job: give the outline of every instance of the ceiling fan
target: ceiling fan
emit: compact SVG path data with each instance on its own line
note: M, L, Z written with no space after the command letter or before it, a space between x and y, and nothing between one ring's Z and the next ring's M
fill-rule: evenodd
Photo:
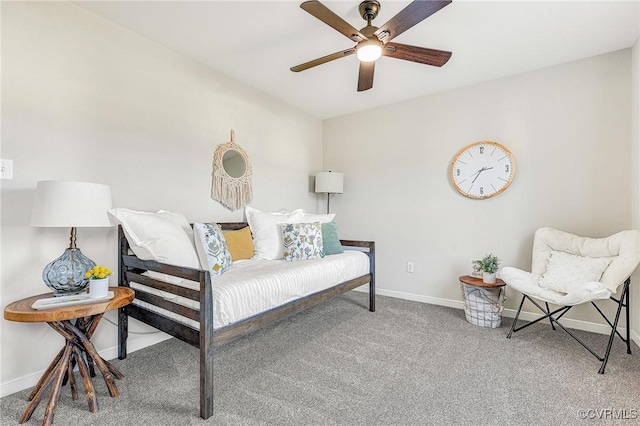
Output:
M348 23L318 1L313 0L303 2L300 7L358 44L354 47L328 55L290 68L294 72L299 72L355 53L360 61L358 81L358 91L364 91L373 88L373 81L375 62L381 56L385 56L439 67L445 64L451 56L451 52L438 50L390 42L394 38L449 4L452 0L416 0L411 3L386 23L379 28L372 25L371 21L376 17L381 7L379 2L375 0L366 0L360 3L359 12L363 19L367 21L367 25L358 31Z

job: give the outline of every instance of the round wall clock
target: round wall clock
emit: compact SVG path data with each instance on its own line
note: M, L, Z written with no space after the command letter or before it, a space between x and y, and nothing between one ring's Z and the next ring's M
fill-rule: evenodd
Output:
M511 152L504 146L496 142L488 141L481 141L470 144L459 151L455 156L450 166L450 174L452 183L460 193L470 198L483 199L495 196L506 190L514 179L516 168L515 160Z

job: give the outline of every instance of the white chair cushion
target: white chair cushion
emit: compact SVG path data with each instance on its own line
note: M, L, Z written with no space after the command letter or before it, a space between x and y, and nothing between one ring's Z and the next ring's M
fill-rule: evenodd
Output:
M573 286L568 293L562 293L541 287L538 285L541 275L532 273L511 267L503 267L500 272L501 277L508 286L522 293L542 300L550 303L565 306L572 306L599 299L607 299L612 295L606 286L598 282L586 282Z
M599 282L604 272L611 262L612 258L603 257L599 258L586 257L578 256L560 251L553 251L550 256L548 262L548 268L541 277L538 283L540 287L563 293L568 293L575 287L588 282Z
M560 251L584 257L598 258L603 257L612 259L610 264L603 273L600 281L611 293L615 293L618 286L624 282L633 272L640 261L640 232L636 230L622 231L605 238L593 238L581 237L551 228L541 228L536 231L534 238L532 258L532 273L540 275L544 274L547 269L549 256L555 251Z

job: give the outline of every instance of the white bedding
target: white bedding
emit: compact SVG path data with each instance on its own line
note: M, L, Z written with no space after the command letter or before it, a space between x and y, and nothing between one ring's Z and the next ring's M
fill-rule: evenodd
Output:
M369 273L369 258L364 252L348 250L341 254L327 256L323 258L288 262L281 260L272 260L254 259L234 262L233 267L223 274L212 279L214 306L214 328L218 328L255 315L267 310ZM145 290L150 293L157 294L176 303L199 309L199 302L157 290L132 282L131 287ZM138 300L134 300L134 304L142 306L178 320L195 328L199 328L199 323ZM199 290L198 283L185 281L182 285Z

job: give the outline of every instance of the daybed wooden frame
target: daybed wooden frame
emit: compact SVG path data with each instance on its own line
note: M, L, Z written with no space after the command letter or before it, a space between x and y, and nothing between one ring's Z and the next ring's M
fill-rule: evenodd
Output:
M369 311L375 312L375 242L366 241L340 240L344 247L355 247L369 255L370 267L369 273L364 275L237 322L214 330L213 325L213 300L210 273L207 271L164 264L153 261L145 261L129 254L129 244L120 226L118 230L119 248L119 286L130 287L131 281L200 302L200 310L192 309L135 288L137 299L178 314L200 323L199 330L160 314L132 304L118 310L119 360L127 357L128 317L132 317L190 344L200 348L200 416L206 420L213 415L213 365L215 348L237 338L251 333L268 324L311 307L332 297L360 286L369 283ZM201 283L199 291L186 288L142 275L146 271L153 271ZM219 223L223 230L236 230L248 226L245 222Z

